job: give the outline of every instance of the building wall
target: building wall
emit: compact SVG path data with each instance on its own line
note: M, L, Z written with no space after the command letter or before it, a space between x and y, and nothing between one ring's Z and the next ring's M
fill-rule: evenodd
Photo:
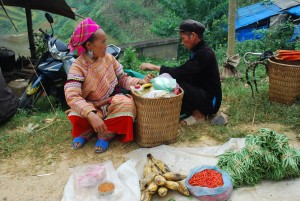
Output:
M117 45L122 48L121 56L125 49L129 47L133 47L136 51L138 55L138 56L142 56L147 57L159 59L173 59L177 60L178 54L178 52L179 38L167 38L163 39L159 39L144 41L133 43L121 45Z

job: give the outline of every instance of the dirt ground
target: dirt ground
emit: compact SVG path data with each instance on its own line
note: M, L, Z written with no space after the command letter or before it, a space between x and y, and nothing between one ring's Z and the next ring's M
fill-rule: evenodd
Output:
M130 143L124 144L113 140L108 151L102 154L95 154L93 151L94 142L89 143L82 149L78 150L74 150L70 147L65 153L61 153L59 157L55 157L50 154L48 154L46 158L35 160L28 158L19 158L13 157L2 162L0 166L0 201L11 201L22 200L26 201L57 200L61 200L66 183L71 174L70 169L81 165L100 163L106 160L112 160L116 169L118 167L126 160L122 155L131 151L140 148L134 143ZM300 148L300 142L294 137L298 134L287 132L288 129L281 125L269 124L251 126L247 125L242 125L241 128L251 132L253 132L260 128L267 127L286 134L291 140L290 145L294 147ZM192 143L185 143L179 142L172 144L172 146L193 147L213 146L222 144L203 133L202 132L200 137Z

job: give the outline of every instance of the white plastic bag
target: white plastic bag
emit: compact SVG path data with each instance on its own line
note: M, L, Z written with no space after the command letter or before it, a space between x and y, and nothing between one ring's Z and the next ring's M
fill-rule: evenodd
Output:
M159 98L165 96L167 93L168 95L168 92L164 90L152 90L146 93L147 94L142 95L142 97L147 98Z

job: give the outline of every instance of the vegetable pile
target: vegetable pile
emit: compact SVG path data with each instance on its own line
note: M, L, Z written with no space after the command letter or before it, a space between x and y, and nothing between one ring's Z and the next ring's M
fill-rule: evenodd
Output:
M279 60L284 60L291 61L300 60L300 51L294 50L277 50L275 54L275 58Z
M293 148L288 145L288 139L285 135L279 134L269 129L261 129L258 135L246 135L246 146L239 152L229 151L223 154L219 157L218 166L223 170L229 172L235 188L245 185L253 186L259 183L262 179L277 180L288 178L292 178L300 176L300 150Z
M224 183L222 178L222 174L214 170L207 169L193 175L193 177L188 181L190 185L195 186L205 187L212 188L223 186Z

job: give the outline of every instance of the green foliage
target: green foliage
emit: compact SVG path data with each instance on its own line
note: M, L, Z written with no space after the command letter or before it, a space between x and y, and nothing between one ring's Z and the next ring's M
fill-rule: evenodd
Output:
M156 17L157 12L155 8L155 1L154 3L146 6L154 6L145 8L141 1L129 1L117 0L106 4L99 9L98 4L94 6L92 13L96 13L95 20L102 26L104 30L121 43L125 43L145 40L150 38L154 38L154 34L148 30L152 22Z
M286 178L300 177L300 150L293 148L288 145L288 139L285 135L277 133L269 129L261 129L258 135L246 135L246 146L240 151L236 152L230 151L223 154L219 157L218 166L229 173L236 188L246 185L254 186L264 179L279 180Z
M207 30L205 34L205 41L213 48L215 48L223 44L226 44L227 42L227 24L228 22L227 17L228 16L224 15L219 19L214 20L211 26L211 30Z
M150 32L151 31L157 35L164 37L177 36L178 36L178 31L175 31L176 27L177 29L181 21L181 18L177 17L175 14L170 11L166 11L162 16L155 21L153 23L150 28Z
M275 51L279 49L294 49L294 48L293 44L289 42L290 39L293 34L294 28L294 24L291 22L287 21L287 22L278 25L278 26L270 28L271 29L258 30L257 33L263 35L263 37L261 40L263 44L264 42L265 49L267 46L268 50L270 50Z
M35 45L37 57L38 58L46 51L48 47L47 48L47 44L44 39L44 35L41 33L35 33L33 34L34 36Z
M138 68L138 60L136 54L136 50L131 47L125 49L124 54L120 62L123 66L125 68L135 70Z
M192 19L197 20L205 24L208 29L210 29L212 24L215 19L219 19L221 16L226 15L228 8L228 1L221 2L217 0L210 1L200 0L184 0L186 1L178 0L157 0L162 6L163 12L169 12L173 15L165 15L157 20L162 21L165 19L165 23L172 21L172 17L174 16L178 19L175 21L187 19ZM153 26L156 27L155 23ZM180 24L178 22L177 26Z

